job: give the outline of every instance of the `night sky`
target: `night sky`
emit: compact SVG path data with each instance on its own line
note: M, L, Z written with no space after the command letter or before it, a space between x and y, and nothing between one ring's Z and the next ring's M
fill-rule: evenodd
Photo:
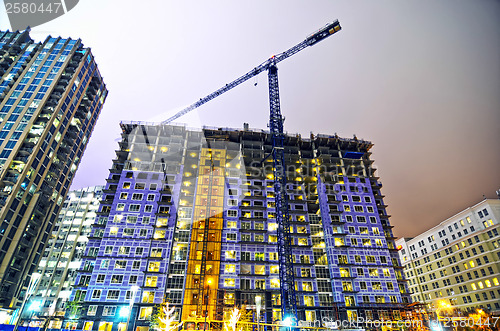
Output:
M307 135L311 132L362 138L374 142L373 154L396 236L414 236L486 197L495 198L495 190L500 189L500 2L491 0L389 1L240 1L122 1L82 0L75 8L60 18L32 29L31 36L38 41L44 40L47 35L80 38L91 48L109 90L108 98L71 188L104 185L119 138L119 122L125 120L160 121L249 71L272 55L286 50L329 22L338 19L342 26L341 32L279 63L279 80L282 111L286 117L285 131ZM269 111L266 74L261 74L258 79L249 81L177 121L191 126L240 127L247 121L252 128L266 129ZM10 29L3 5L0 10L0 29Z

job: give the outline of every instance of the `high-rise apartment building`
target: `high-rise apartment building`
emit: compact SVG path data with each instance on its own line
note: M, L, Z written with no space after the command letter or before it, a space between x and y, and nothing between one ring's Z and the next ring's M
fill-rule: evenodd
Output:
M90 50L84 47L81 41L48 36L44 42L35 42L31 39L28 30L23 32L0 32L0 225L0 308L18 308L30 281L30 276L36 269L44 247L49 237L95 124L107 95L107 91Z
M207 129L197 130L175 125L160 125L137 123L122 123L123 135L106 186L72 298L80 307L79 325L73 326L90 330L147 330L154 306L166 301L173 305L187 328L202 328L206 319L216 329L226 313L235 305L255 310L256 298L260 297L262 308L262 322L270 323L280 319L280 285L276 247L277 235L272 159L263 160L272 150L271 135L261 130ZM321 135L303 138L299 135L287 135L284 143L287 170L293 253L299 320L312 322L360 317L373 318L399 318L409 298L386 209L370 155L371 142Z
M103 186L95 186L71 191L64 202L38 266L37 272L41 275L29 304L36 302L40 309L32 319L44 320L49 319L48 328L61 328L67 305L76 276L76 271L80 268L88 240L102 196Z
M500 221L500 200L486 199L468 208L467 208L414 238L402 238L397 241L400 257L405 269L406 276L413 301L423 303L430 310L438 309L441 302L451 304L454 308L466 311L481 308L500 313L500 239L499 235Z

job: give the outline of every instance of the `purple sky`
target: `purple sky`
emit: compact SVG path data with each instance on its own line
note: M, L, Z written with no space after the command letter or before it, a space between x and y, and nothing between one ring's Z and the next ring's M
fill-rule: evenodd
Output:
M121 1L83 0L73 10L58 19L32 29L31 37L42 41L47 35L80 38L91 47L110 92L73 184L73 188L104 184L116 149L120 130L118 124L121 120L161 121L182 108L247 72L273 54L281 52L296 44L328 22L339 19L342 31L328 39L291 57L279 65L280 91L282 110L286 117L285 128L290 133L336 133L349 138L354 134L375 144L373 154L397 236L414 236L482 199L482 194L492 199L500 185L500 2L491 0L391 1L237 1ZM245 121L255 128L266 128L269 112L266 75L259 75L256 88L253 81L245 83L177 121L195 125L241 127ZM9 26L3 7L0 11L0 28L5 31Z

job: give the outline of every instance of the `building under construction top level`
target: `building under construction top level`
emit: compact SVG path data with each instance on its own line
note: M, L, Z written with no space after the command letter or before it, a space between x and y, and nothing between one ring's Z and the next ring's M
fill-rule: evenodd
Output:
M123 134L107 182L72 298L82 305L79 328L98 330L147 330L155 306L165 301L175 308L186 329L204 329L204 322L217 329L229 310L236 306L255 311L257 305L261 306L260 321L270 323L280 319L280 294L272 158L265 158L272 150L270 133L258 130L217 128L190 129L180 125L158 125L138 123L121 123ZM367 319L398 319L408 301L407 290L379 182L370 155L371 142L325 135L312 135L306 139L299 135L287 135L284 143L298 314L299 320L312 322L363 317Z

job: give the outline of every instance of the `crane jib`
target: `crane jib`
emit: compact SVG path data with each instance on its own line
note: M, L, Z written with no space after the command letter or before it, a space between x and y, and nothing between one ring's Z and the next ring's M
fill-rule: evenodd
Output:
M331 35L341 30L340 22L336 20L333 22L328 24L316 32L307 37L305 40L286 51L275 56L265 61L247 73L221 88L203 98L201 98L193 104L183 109L160 124L167 124L197 108L216 97L217 97L235 87L264 71L267 71L272 62L276 64L309 46L313 45Z

